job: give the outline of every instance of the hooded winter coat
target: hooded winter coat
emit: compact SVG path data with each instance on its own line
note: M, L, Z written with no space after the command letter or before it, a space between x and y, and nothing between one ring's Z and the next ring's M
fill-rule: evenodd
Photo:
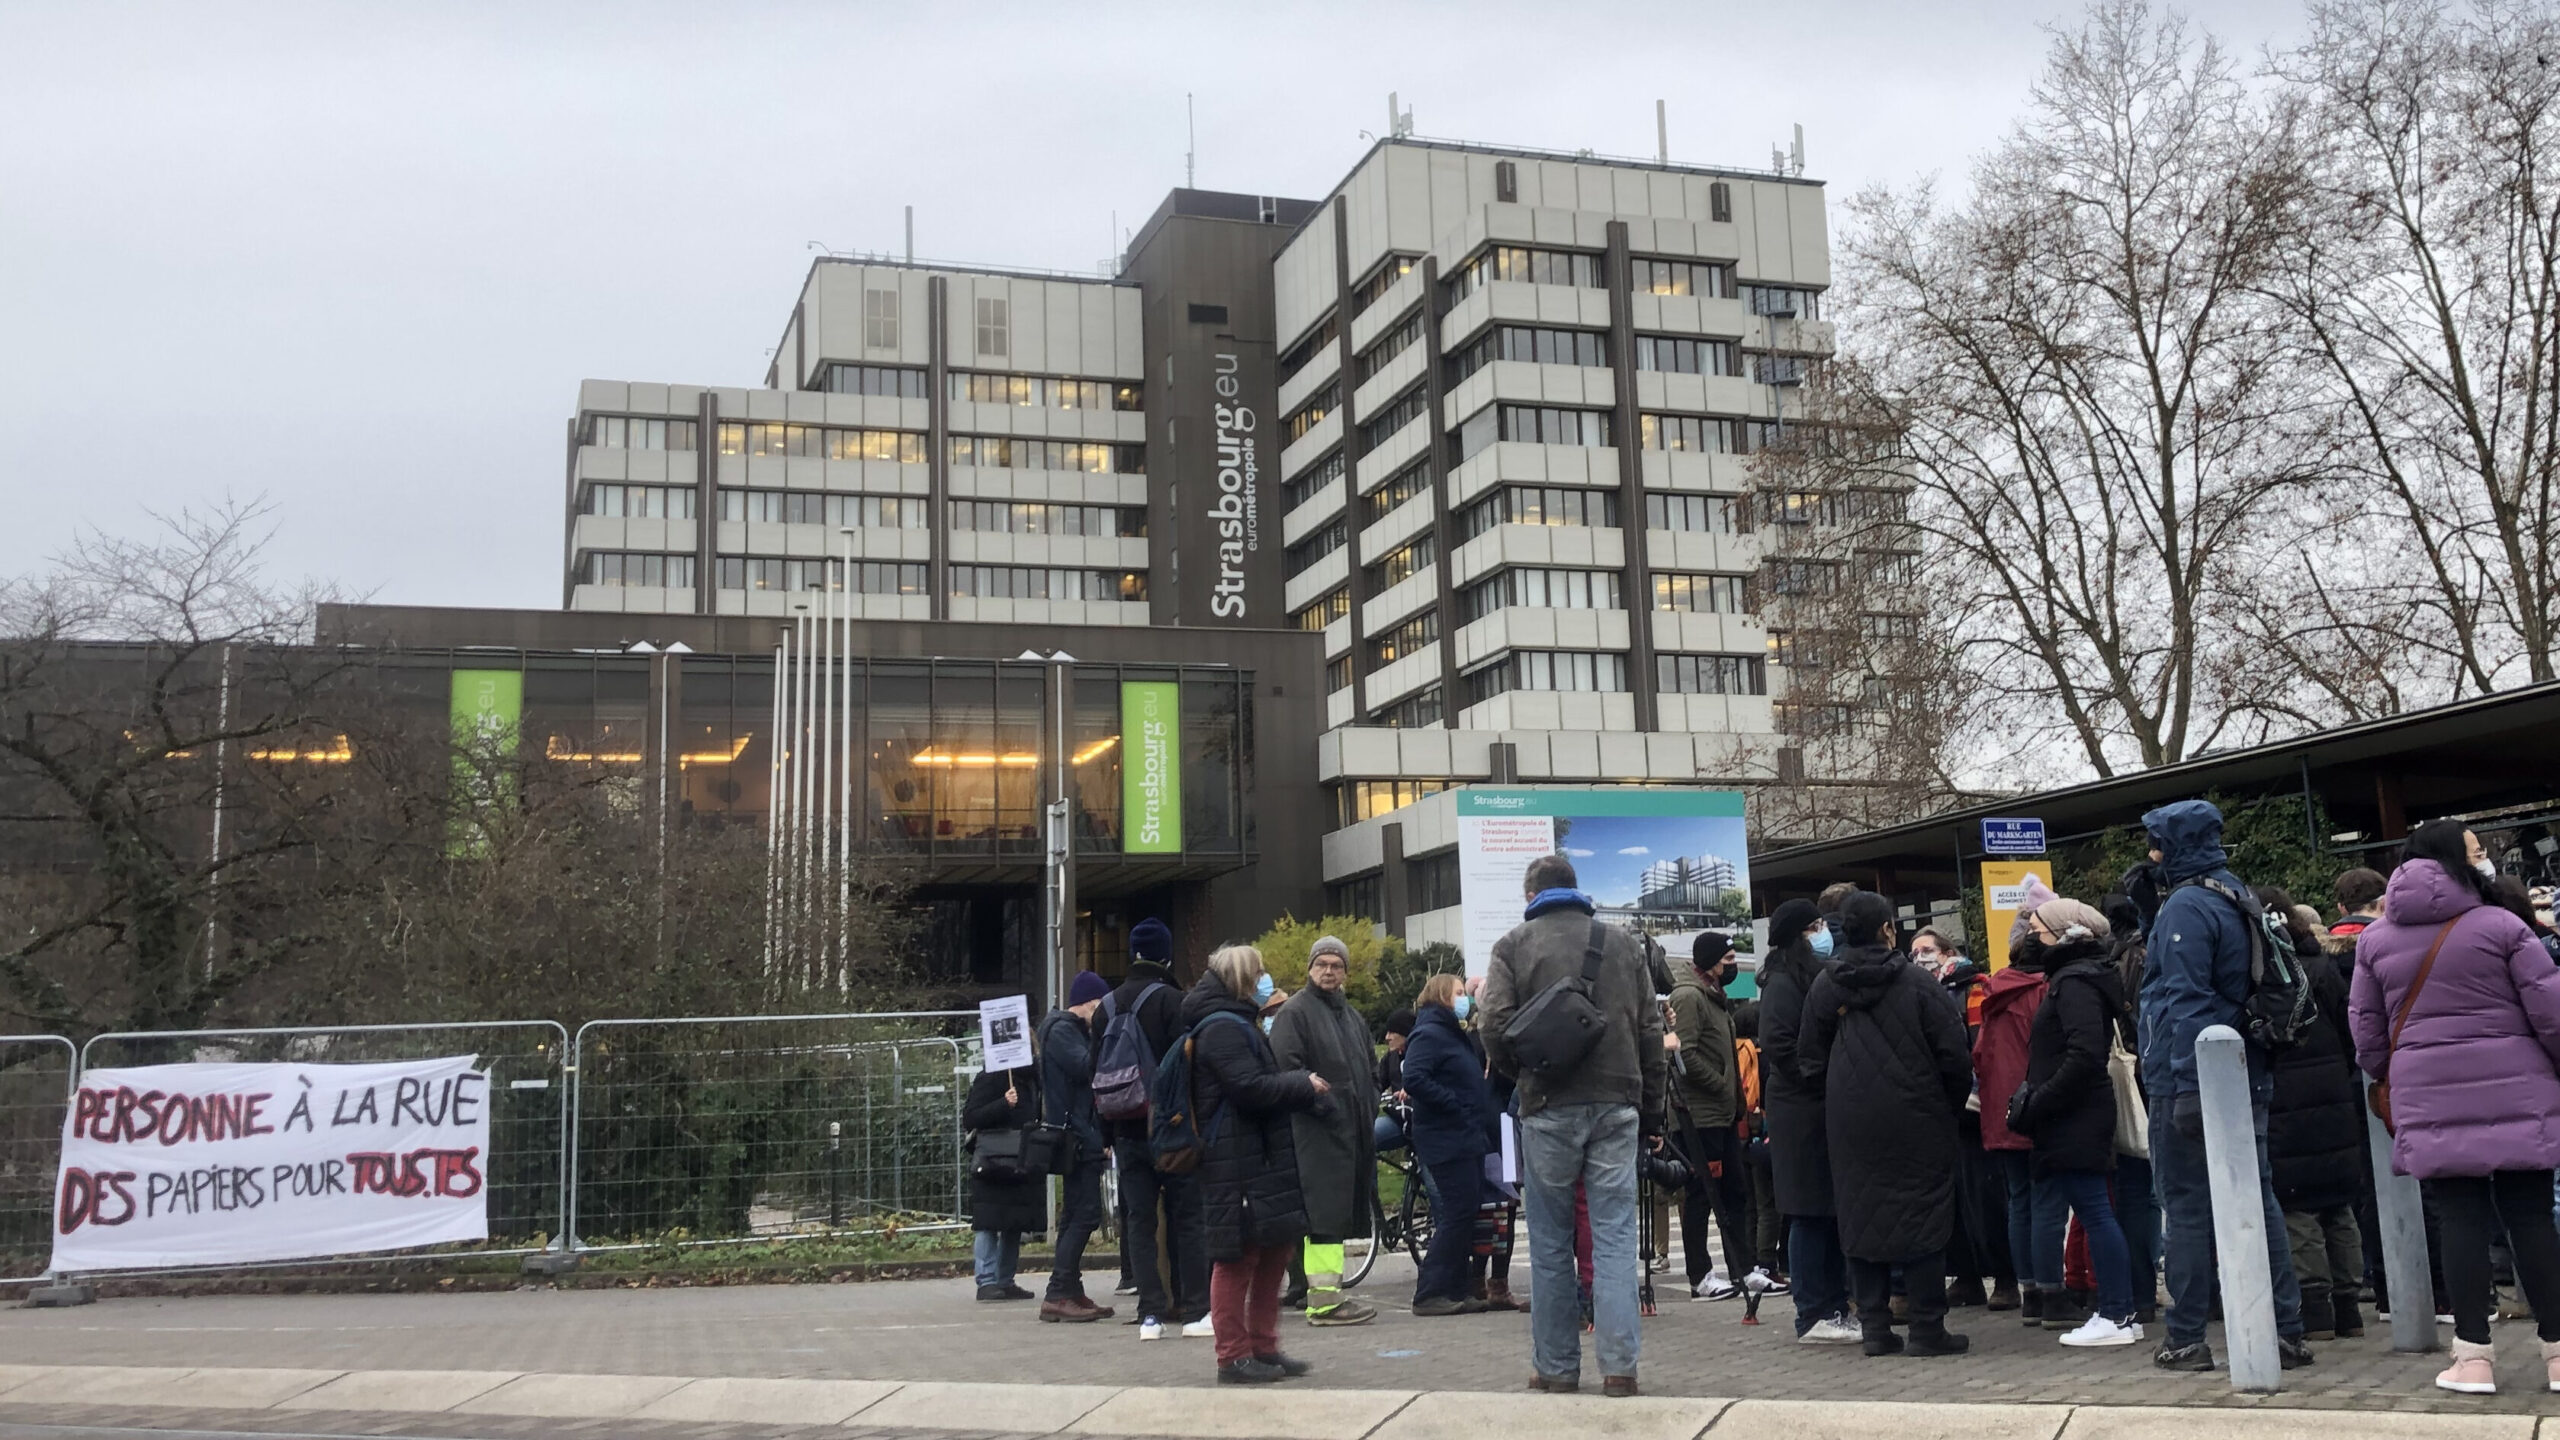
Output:
M1325 1110L1327 1098L1315 1092L1309 1072L1282 1070L1260 1030L1256 1006L1231 994L1216 973L1206 973L1183 998L1181 1017L1194 1042L1194 1110L1204 1128L1205 1152L1197 1177L1202 1195L1209 1257L1214 1262L1240 1260L1245 1248L1293 1244L1305 1238L1308 1228L1292 1135L1292 1115ZM1241 1024L1211 1016L1233 1015Z
M2349 1013L2358 1066L2368 1075L2389 1081L2395 1125L2393 1169L2423 1179L2560 1168L2560 972L2523 920L2491 904L2434 860L2412 859L2393 871L2385 897L2385 915L2359 936ZM2395 1051L2390 1032L2428 949L2450 921L2435 967L2415 1002Z
M2044 998L2033 1015L2024 1081L2028 1098L2023 1118L2032 1147L2032 1171L2039 1177L2055 1173L2108 1172L2114 1168L2115 1100L2107 1069L2110 1042L2121 1028L2130 1032L2130 1017L2108 941L2094 937L2055 943L2045 950ZM1984 1084L1985 1129L1989 1128L1992 1107L1988 1082Z
M1877 1262L1904 1262L1945 1250L1955 1221L1955 1173L1961 1159L1957 1120L1973 1082L1962 1018L1906 955L1879 942L1850 947L1814 981L1806 1006L1797 1067L1806 1082L1823 1094L1842 1246L1850 1257Z
M2221 845L2221 813L2206 801L2181 801L2160 807L2143 816L2144 825L2161 847L2160 883L2168 888L2148 932L2147 969L2140 997L2143 1089L2153 1109L2174 1109L2179 1097L2196 1094L2195 1047L2200 1032L2215 1024L2244 1030L2243 1013L2250 992L2250 935L2257 921L2240 906L2192 881L2211 877L2246 897L2248 888L2227 868L2227 855ZM2269 1091L2267 1057L2254 1045L2246 1047L2254 1100L2265 1104Z
M1800 1044L1809 996L1824 966L1800 937L1774 952L1760 969L1760 1069L1774 1199L1779 1213L1789 1217L1827 1217L1836 1214L1833 1168L1826 1125L1824 1088L1819 1082L1808 1080L1801 1065Z
M2011 1096L2026 1079L2033 1022L2047 995L2047 980L2040 957L2030 962L2013 946L2011 963L1985 981L1979 1032L1971 1048L1980 1094L1980 1125L1985 1149L2023 1151L2032 1148L2030 1139L2011 1130L2005 1121Z
M2359 1203L2368 1167L2366 1109L2362 1085L2354 1067L2347 982L2323 944L2311 939L2296 948L2319 1013L2296 1045L2273 1060L2273 1096L2269 1108L2269 1147L2273 1183L2280 1205L2287 1210L2314 1211Z
M1412 1146L1422 1164L1433 1166L1484 1156L1496 1142L1494 1111L1481 1051L1448 1005L1420 1006L1409 1037L1402 1079L1412 1104Z
M1052 1123L1065 1124L1076 1136L1078 1163L1100 1160L1106 1142L1094 1102L1092 1086L1098 1039L1092 1026L1068 1009L1054 1009L1043 1019L1037 1032L1040 1045L1038 1064L1043 1084L1043 1111Z
M1374 1119L1378 1110L1372 1048L1366 1023L1342 996L1308 984L1282 1005L1270 1032L1271 1049L1282 1068L1307 1070L1323 1076L1332 1088L1329 1114L1298 1113L1291 1122L1310 1234L1329 1239L1366 1237L1370 1232L1376 1169Z
M1686 1107L1689 1123L1702 1133L1732 1127L1736 1118L1736 1055L1731 1016L1732 1003L1720 985L1711 985L1692 964L1677 963L1669 1000L1680 1049L1671 1060L1674 1096ZM1682 1127L1675 1115L1667 1128L1677 1135Z
M963 1100L962 1121L969 1132L1026 1128L1042 1121L1042 1078L1036 1065L1009 1070L982 1071L973 1081ZM969 1178L970 1211L973 1230L1020 1233L1042 1230L1045 1225L1045 1179L1036 1176L1010 1182L989 1181L973 1174ZM1009 1106L1004 1097L1009 1080L1018 1098Z

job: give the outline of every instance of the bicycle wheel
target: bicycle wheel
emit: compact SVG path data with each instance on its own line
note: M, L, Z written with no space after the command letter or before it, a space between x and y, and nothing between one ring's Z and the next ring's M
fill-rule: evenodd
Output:
M1418 1266L1432 1235L1432 1210L1418 1167L1406 1188L1400 1208L1403 1247Z
M1386 1242L1386 1217L1378 1197L1373 1193L1371 1200L1371 1233L1369 1237L1348 1239L1344 1242L1344 1267L1342 1283L1345 1289L1357 1286L1374 1268L1379 1250Z

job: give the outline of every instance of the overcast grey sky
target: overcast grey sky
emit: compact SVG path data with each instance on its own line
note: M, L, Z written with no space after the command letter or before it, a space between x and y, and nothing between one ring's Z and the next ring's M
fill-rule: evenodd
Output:
M1184 94L1196 94L1200 186L1320 199L1362 151L1398 90L1423 135L1639 155L1653 152L1653 99L1668 99L1674 159L1759 166L1795 122L1806 127L1809 168L1839 199L1867 184L1962 173L2015 116L2064 0L1601 4L931 5L137 5L0 0L0 575L33 569L84 526L135 532L149 510L265 495L276 507L272 567L396 603L557 605L563 429L581 377L755 385L818 239L838 249L896 249L903 205L914 204L920 257L1088 269L1184 175ZM2292 0L2222 0L2204 18L2242 52L2295 30Z

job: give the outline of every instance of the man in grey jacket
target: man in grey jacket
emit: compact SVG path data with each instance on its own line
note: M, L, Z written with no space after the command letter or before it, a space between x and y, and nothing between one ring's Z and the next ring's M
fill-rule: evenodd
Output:
M1345 942L1328 934L1310 946L1307 984L1280 1007L1269 1034L1280 1067L1317 1073L1332 1087L1333 1105L1326 1114L1296 1113L1290 1120L1308 1228L1303 1254L1307 1320L1314 1326L1353 1326L1374 1319L1374 1308L1343 1296L1344 1240L1369 1236L1376 1170L1374 1122L1377 1112L1373 1047L1366 1023L1346 1000L1349 954Z
M1586 1190L1593 1243L1595 1344L1608 1396L1637 1394L1639 1277L1636 1239L1637 1161L1640 1145L1659 1144L1667 1070L1662 1017L1642 950L1629 931L1600 925L1601 961L1592 994L1606 1021L1596 1048L1560 1075L1521 1074L1507 1033L1515 1013L1552 985L1580 975L1594 935L1594 901L1579 890L1573 864L1561 854L1533 860L1525 874L1525 920L1494 945L1482 986L1482 1030L1494 1068L1517 1079L1535 1302L1531 1312L1535 1390L1567 1394L1579 1387L1581 1307L1561 1302L1576 1287L1574 1193L1577 1182Z

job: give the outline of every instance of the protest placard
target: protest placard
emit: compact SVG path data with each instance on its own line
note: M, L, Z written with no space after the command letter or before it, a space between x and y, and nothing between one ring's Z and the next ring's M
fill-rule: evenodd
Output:
M338 1255L486 1239L490 1129L489 1076L467 1056L374 1064L194 1063L84 1072L66 1121L58 1183L52 1268L59 1272L217 1264Z

